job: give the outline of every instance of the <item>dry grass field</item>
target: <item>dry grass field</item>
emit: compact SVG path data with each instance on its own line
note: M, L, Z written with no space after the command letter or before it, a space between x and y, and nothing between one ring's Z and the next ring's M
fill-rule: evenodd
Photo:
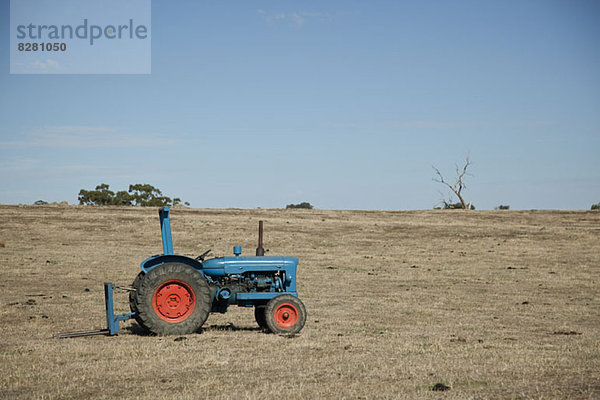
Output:
M139 271L139 264L145 257L162 252L157 209L68 206L0 206L0 295L2 338L0 345L0 398L17 399L151 398L156 399L539 399L600 398L600 212L568 211L406 211L228 210L174 209L171 215L175 252L194 256L211 247L215 256L231 255L233 245L241 244L246 255L254 254L258 219L265 219L265 243L270 255L293 255L300 258L298 276L299 292L309 315L302 334L289 338L264 333L256 327L252 310L232 307L226 315L212 314L201 332L181 338L145 336L133 321L123 323L120 336L53 339L52 333L104 327L103 281L129 286ZM116 296L117 312L129 312L126 292ZM444 391L431 390L438 383L450 388Z

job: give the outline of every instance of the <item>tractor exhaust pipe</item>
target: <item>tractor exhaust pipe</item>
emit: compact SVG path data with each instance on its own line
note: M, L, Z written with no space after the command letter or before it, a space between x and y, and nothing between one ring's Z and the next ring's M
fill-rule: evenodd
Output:
M264 256L263 239L263 220L259 221L258 241L258 246L256 250L256 256Z

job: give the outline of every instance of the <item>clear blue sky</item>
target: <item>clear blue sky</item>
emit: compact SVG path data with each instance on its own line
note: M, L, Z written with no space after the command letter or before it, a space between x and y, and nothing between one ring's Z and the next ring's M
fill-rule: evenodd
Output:
M9 1L0 3L0 146L0 203L31 203L38 199L76 203L78 190L106 182L115 190L126 189L130 183L150 183L171 197L177 196L197 207L280 207L305 200L322 209L430 209L448 192L432 181L434 164L451 179L455 166L469 153L473 163L465 197L482 210L508 203L512 209L587 209L600 199L600 1L550 1L180 1L152 0L152 73L148 75L9 75Z

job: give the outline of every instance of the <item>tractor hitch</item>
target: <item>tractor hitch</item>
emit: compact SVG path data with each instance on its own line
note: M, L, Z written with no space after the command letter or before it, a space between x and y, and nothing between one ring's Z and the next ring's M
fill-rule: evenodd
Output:
M105 303L107 327L104 329L100 329L85 331L58 333L53 335L54 338L68 338L85 336L102 335L114 336L120 332L120 322L128 320L135 317L135 313L115 314L114 311L114 306L113 293L115 289L132 290L134 289L118 287L113 283L105 281L104 286Z

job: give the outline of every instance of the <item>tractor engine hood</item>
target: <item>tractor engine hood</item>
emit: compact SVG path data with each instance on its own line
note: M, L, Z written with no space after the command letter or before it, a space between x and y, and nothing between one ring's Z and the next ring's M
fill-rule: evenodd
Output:
M256 272L271 272L280 270L290 274L295 275L298 259L295 257L281 257L273 256L251 257L244 257L238 256L236 257L223 257L206 260L202 263L202 269L204 273L210 276L220 276L242 274L249 271Z

